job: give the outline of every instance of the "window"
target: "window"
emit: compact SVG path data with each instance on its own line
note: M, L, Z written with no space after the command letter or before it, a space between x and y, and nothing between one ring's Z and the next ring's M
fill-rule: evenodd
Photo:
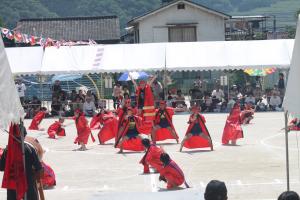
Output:
M169 42L188 42L197 41L196 32L196 27L192 26L178 26L176 27L170 27L169 30Z
M185 4L181 3L177 5L177 9L185 9Z

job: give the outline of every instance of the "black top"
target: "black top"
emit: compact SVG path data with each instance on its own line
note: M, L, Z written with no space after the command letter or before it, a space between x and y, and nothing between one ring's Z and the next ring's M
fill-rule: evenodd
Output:
M141 89L139 96L139 106L138 104L139 108L140 108L144 106L145 94L145 90L143 89Z
M25 143L24 147L25 153L25 164L27 181L28 189L26 193L27 197L28 200L38 200L38 194L34 178L34 172L38 172L43 169L42 168L41 162L40 162L37 154L34 148L29 145ZM5 166L7 151L7 149L5 149L2 156L0 160L0 171L4 171L5 170ZM7 200L15 200L16 198L16 194L14 190L7 190Z
M279 79L278 84L278 88L280 89L284 89L285 88L285 84L283 79Z

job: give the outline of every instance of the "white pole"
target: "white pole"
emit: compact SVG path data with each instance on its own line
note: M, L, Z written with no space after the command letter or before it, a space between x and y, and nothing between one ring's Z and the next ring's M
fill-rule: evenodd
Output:
M287 191L291 190L290 189L290 185L289 172L289 156L288 141L288 131L289 133L288 126L288 111L285 111L285 137L286 153L286 168L287 184Z

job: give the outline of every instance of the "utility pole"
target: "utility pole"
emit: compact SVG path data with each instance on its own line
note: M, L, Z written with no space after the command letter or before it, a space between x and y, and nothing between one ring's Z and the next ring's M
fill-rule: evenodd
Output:
M276 17L277 16L273 15L273 39L277 39L277 33L276 30L277 32L276 23Z

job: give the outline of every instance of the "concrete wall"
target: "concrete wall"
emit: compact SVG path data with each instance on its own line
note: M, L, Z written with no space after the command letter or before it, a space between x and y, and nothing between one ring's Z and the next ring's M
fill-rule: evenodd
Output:
M168 27L166 27L167 24L190 23L196 23L195 25L197 28L197 41L220 41L225 40L225 36L224 19L221 17L201 10L195 7L185 4L185 9L177 9L176 3L175 5L155 14L151 15L140 21L139 25L139 29L140 43L161 42L168 42Z

